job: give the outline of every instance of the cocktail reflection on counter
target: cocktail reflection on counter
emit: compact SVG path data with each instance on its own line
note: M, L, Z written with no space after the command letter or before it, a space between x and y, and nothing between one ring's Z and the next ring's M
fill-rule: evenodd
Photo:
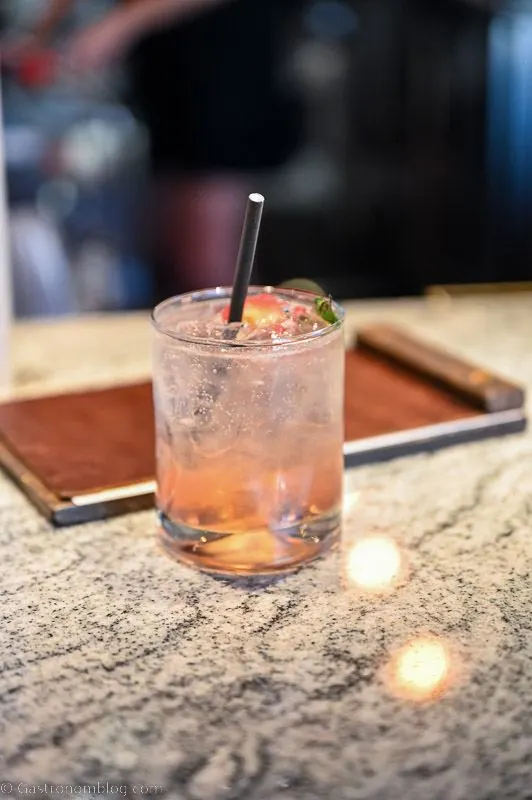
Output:
M440 698L457 680L459 672L459 662L449 642L439 637L428 635L412 639L394 652L384 670L385 683L390 692L400 698L416 702L426 702Z
M345 577L347 586L356 587L365 592L384 593L395 588L400 581L404 579L406 571L405 560L396 542L389 535L378 533L363 536L346 548L345 557Z
M362 604L374 597L375 609L384 607L378 602L405 586L411 577L410 561L407 547L399 542L399 536L392 524L392 512L376 502L371 489L345 493L343 510L344 527L341 548L341 578L344 591L359 594ZM382 675L387 691L400 699L416 703L430 702L440 698L463 677L462 663L452 642L436 634L418 632L390 649L383 658ZM394 629L394 618L390 617L390 632Z
M345 589L359 591L366 594L386 594L405 582L408 576L408 560L406 554L388 529L383 529L366 514L361 506L359 493L346 494L344 505L344 532L341 550L342 581Z

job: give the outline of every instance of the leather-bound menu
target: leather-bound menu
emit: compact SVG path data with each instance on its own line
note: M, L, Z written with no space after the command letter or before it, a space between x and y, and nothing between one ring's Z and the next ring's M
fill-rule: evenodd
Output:
M148 508L153 506L155 461L154 426L151 383L146 382L107 389L65 394L12 402L0 406L0 462L40 510L58 526L104 518L116 514Z
M76 524L153 506L155 451L151 383L145 383L18 401L0 405L0 463L43 513L56 525ZM348 467L434 449L462 442L519 431L526 426L523 389L474 365L469 364L427 344L400 329L381 325L359 330L356 348L346 353L345 412L345 460Z
M355 466L437 449L455 444L522 431L526 427L525 394L521 387L476 365L467 362L410 334L401 327L380 324L364 327L358 331L356 348L346 353L345 412L345 458L347 466Z

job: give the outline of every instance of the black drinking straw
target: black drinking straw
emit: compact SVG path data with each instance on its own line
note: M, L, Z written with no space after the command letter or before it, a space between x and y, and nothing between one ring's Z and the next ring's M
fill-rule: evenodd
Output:
M229 318L229 323L241 322L251 276L259 234L264 201L264 197L256 193L249 195L235 273L230 307Z

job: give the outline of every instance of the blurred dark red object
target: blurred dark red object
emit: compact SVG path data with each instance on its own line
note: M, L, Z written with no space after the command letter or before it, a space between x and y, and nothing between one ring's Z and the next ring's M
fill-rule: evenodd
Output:
M21 84L28 88L41 88L50 85L55 79L57 72L57 62L58 58L56 52L49 50L41 50L25 57L17 67L16 72L17 78Z

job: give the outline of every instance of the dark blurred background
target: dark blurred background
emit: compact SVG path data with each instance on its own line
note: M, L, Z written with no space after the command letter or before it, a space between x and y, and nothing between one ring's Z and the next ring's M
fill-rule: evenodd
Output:
M419 294L436 284L532 281L532 2L492 4L479 0L319 0L304 2L284 32L286 81L292 81L304 108L303 138L289 160L254 188L268 195L259 259L260 282L275 283L298 275L313 278L338 297L382 297ZM127 101L127 76L121 67L78 81L66 74L43 80L43 64L22 77L3 72L3 95L10 234L18 315L149 307L154 297L153 268L138 235L148 187L148 134ZM2 0L3 31L23 25L39 5L39 0ZM105 0L78 3L68 29L83 24L106 6Z

